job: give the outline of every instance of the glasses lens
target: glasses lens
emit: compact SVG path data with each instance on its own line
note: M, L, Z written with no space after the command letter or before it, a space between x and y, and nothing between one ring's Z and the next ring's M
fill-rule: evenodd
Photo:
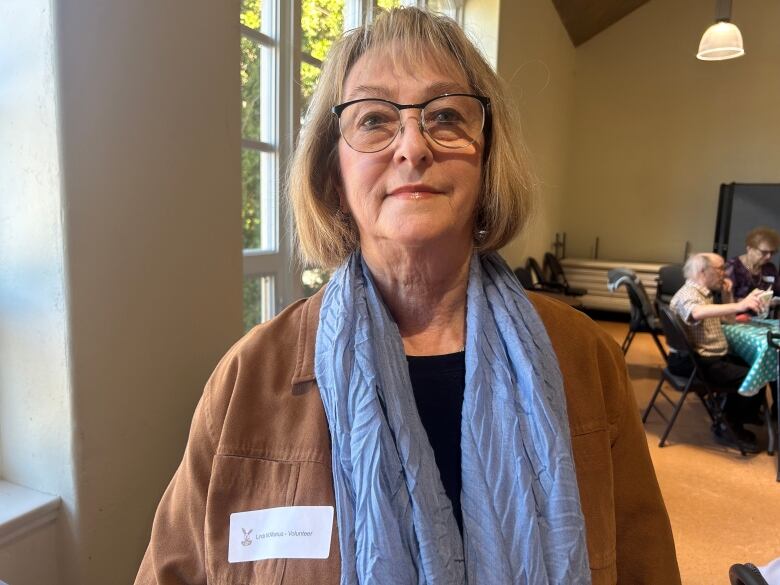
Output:
M484 108L481 101L471 96L444 96L434 100L427 105L423 112L423 125L430 137L438 144L447 148L463 148L477 140L483 128L484 122Z
M341 134L350 147L364 153L376 152L385 148L393 141L400 128L400 118L398 110L390 104L376 100L367 100L348 105L342 112L339 121Z

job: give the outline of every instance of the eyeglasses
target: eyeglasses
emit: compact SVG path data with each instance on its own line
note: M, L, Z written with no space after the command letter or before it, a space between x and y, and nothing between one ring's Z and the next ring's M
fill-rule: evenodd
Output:
M759 253L763 256L772 256L776 254L777 250L766 250L758 248L756 248Z
M375 153L387 148L403 130L401 119L401 109L421 109L420 131L426 134L438 145L450 149L459 149L469 146L477 140L484 128L486 115L490 113L490 101L487 97L468 94L446 94L418 104L399 104L384 99L368 98L354 100L334 106L331 111L338 117L341 136L352 149L362 153Z

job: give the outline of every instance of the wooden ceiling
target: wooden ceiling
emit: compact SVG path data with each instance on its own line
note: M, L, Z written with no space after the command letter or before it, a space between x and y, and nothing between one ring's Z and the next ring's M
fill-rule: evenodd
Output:
M649 0L552 0L575 47L585 42L648 1Z

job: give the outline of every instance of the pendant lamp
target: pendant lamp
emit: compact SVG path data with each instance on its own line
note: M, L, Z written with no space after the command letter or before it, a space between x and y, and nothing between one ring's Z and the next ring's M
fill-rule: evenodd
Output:
M743 41L741 33L737 26L730 22L731 16L731 0L717 0L716 11L716 22L707 29L701 39L697 56L699 60L711 61L731 59L744 55Z

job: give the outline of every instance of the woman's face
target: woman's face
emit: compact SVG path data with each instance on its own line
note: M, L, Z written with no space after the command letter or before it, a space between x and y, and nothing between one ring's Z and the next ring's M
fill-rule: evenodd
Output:
M338 147L340 178L339 194L342 208L351 214L359 230L361 247L364 252L381 250L387 244L411 247L437 245L444 251L448 245L472 246L475 210L481 185L484 138L483 134L471 145L455 150L441 147L421 132L419 125L421 110L404 108L401 112L402 130L388 147L378 152L364 153L353 150L341 137ZM362 98L380 98L401 104L417 104L446 93L473 93L463 75L453 65L447 73L422 61L413 71L391 67L392 60L368 52L354 64L344 84L344 102Z
M747 249L748 262L754 266L759 266L771 261L773 256L776 252L766 241L761 241L756 248L748 246Z

